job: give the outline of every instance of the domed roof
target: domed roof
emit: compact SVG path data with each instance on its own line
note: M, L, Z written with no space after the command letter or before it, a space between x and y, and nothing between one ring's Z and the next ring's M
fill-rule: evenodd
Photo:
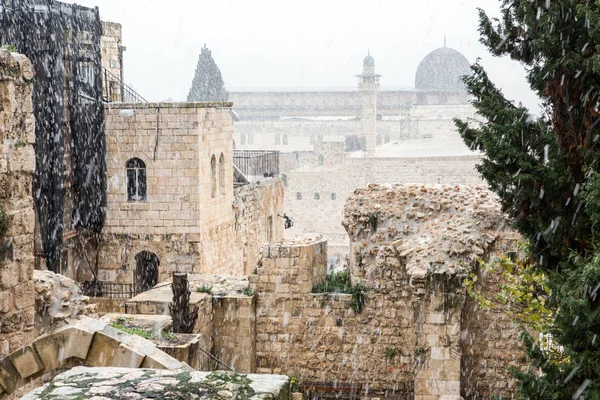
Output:
M364 57L363 63L363 67L373 67L375 66L375 62L373 57L370 54L370 50L365 58Z
M430 52L420 63L417 69L415 77L415 87L417 90L430 91L465 91L464 85L460 80L460 76L470 74L470 65L467 59L459 52L453 49L447 47L443 47Z

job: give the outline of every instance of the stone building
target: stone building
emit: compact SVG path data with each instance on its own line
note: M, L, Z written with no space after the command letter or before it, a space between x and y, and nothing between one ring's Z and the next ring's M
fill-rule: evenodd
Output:
M430 53L421 61L415 75L415 88L399 90L380 87L380 77L375 70L375 60L369 53L363 61L363 72L358 75L358 90L290 91L231 91L234 108L240 119L235 122L234 137L237 148L248 149L257 147L280 150L282 176L286 187L285 212L294 220L294 227L286 231L287 237L312 232L322 233L328 238L329 254L332 263L343 260L349 253L348 235L340 224L345 200L359 187L372 183L392 182L438 184L478 184L481 180L475 168L480 156L466 147L456 131L453 118L473 119L475 114L459 76L469 73L469 62L457 51L445 46Z
M110 282L133 286L133 292L141 292L168 278L173 271L238 275L248 274L256 261L259 250L264 242L281 239L283 234L283 220L277 216L282 213L283 187L280 180L272 179L233 190L233 153L231 103L219 103L159 103L138 104L110 103L106 107L107 155L107 216L99 259L99 280L105 283Z

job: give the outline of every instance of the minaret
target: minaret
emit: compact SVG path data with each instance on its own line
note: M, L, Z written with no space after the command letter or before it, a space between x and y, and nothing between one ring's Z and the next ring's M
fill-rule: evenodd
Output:
M377 131L376 129L377 101L379 86L379 81L380 75L375 74L375 62L369 51L363 62L363 74L356 75L359 79L358 87L361 100L361 134L365 136L366 142L367 157L373 157L375 152Z

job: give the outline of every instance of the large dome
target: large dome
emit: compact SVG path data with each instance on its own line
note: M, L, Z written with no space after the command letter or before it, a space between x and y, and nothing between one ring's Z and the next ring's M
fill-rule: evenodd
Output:
M442 47L431 52L421 61L417 69L415 77L415 89L423 91L465 91L464 85L460 80L460 76L470 74L470 65L467 59L459 52L453 49L446 47Z

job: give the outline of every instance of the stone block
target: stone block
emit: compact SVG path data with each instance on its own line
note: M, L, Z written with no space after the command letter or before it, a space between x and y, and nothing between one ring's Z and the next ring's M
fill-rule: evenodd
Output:
M11 359L14 366L20 375L23 379L27 378L43 370L44 366L42 362L38 356L33 346L26 346L18 350L9 356Z
M53 336L56 337L64 337L64 345L62 349L62 357L65 361L69 358L74 357L84 360L86 359L94 336L93 332L75 327L65 327L55 332Z
M10 357L6 357L0 360L0 385L8 394L12 393L20 387L24 382L19 373L13 364Z
M182 367L183 364L171 357L165 353L157 350L158 351L146 355L141 364L140 368L164 369L171 370L175 370Z
M444 347L431 347L430 351L432 360L449 360L450 358L450 348Z
M103 332L96 332L95 334L88 354L86 360L89 365L95 367L100 367L111 366L120 345L119 341L109 336Z
M141 353L137 351L122 343L118 348L112 362L112 367L137 368L140 366L145 356Z

